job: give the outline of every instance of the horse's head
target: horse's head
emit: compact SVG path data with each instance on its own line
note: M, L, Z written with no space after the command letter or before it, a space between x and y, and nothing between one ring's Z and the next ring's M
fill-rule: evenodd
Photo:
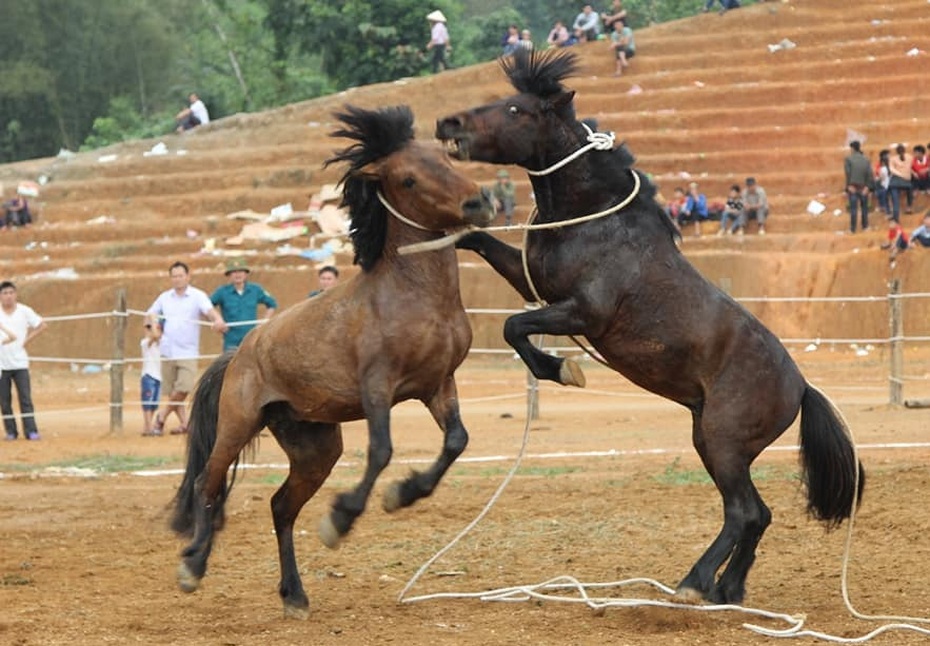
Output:
M355 261L367 270L380 257L387 230L388 211L378 194L405 220L412 222L414 227L439 232L470 225L485 226L494 218L494 208L489 192L454 168L442 147L434 143L427 144L414 140L412 113L406 105L370 111L346 105L345 111L335 115L347 127L334 132L333 136L347 137L358 142L327 160L326 165L339 161L348 161L349 167L342 181L344 185L343 203L349 210L352 223L352 240L355 247Z
M513 56L501 59L501 64L511 83L519 93L510 97L439 119L437 123L436 136L445 143L449 153L460 159L519 165L528 168L534 168L545 162L545 158L551 150L577 146L580 131L575 121L573 102L574 92L567 90L562 84L563 79L573 74L577 68L577 57L571 52L552 50L540 52L520 48Z

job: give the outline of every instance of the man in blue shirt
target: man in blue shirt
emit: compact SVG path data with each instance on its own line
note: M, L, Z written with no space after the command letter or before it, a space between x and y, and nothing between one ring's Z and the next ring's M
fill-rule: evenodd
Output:
M230 282L216 289L210 299L215 308L219 311L228 326L223 337L223 351L226 352L238 348L248 331L255 327L258 316L258 304L266 306L266 318L272 317L277 307L276 300L261 286L246 279L250 271L245 258L236 258L228 261L225 273Z

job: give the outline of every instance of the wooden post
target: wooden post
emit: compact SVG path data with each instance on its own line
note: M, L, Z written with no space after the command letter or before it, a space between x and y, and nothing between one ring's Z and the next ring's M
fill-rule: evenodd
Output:
M903 402L903 339L904 333L902 311L903 302L900 297L901 290L900 279L894 279L889 283L890 339L890 374L889 378L890 388L890 405L899 407Z
M120 288L117 292L113 340L113 351L110 372L111 393L110 398L110 434L121 434L123 429L123 402L125 359L125 336L127 324L127 297L125 288Z

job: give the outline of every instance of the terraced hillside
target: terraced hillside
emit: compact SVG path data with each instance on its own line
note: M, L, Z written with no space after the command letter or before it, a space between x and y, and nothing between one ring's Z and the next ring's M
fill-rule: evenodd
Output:
M928 53L906 54L927 42L930 14L926 0L897 0L883 4L858 0L793 0L758 4L723 15L705 14L637 32L638 55L622 78L612 77L613 62L604 42L578 46L584 73L571 81L580 115L597 117L602 129L615 131L637 155L639 168L652 174L664 193L693 177L710 199L722 200L727 186L753 174L768 192L773 207L768 236L684 238L682 249L707 277L738 295L883 295L892 272L882 249L885 221L875 216L872 231L849 235L841 192L847 128L863 134L870 157L893 142L930 142ZM263 113L238 115L217 121L189 135L165 135L166 155L144 156L159 140L132 142L66 159L42 159L0 167L0 179L9 190L19 179L49 178L39 201L42 217L34 227L0 235L2 275L20 282L23 299L47 315L109 310L117 287L128 287L130 307L144 308L167 283L165 270L173 259L183 259L195 268L195 283L208 290L221 283L224 257L200 252L211 237L220 251L242 224L224 216L246 208L261 212L286 202L305 209L308 195L337 177L340 169L321 170L322 160L344 143L330 138L333 110L348 102L367 107L407 103L414 107L421 137L430 137L437 116L511 93L495 62L429 77L364 88ZM765 305L752 306L781 336L881 336L887 331L887 311L877 306L838 313L835 307ZM278 244L256 243L240 247L252 254L253 276L287 304L300 300L315 283L312 261L277 253ZM519 306L519 300L470 254L462 254L465 302L472 306ZM58 356L106 353L108 344L97 323L75 323L66 335L47 335L37 341L36 353ZM909 291L922 291L930 254L906 253L893 272ZM481 320L475 343L499 346L499 321ZM519 219L529 213L529 184L520 170L512 169L518 179ZM497 168L473 163L465 166L475 178L491 184ZM930 200L920 195L904 226L912 228ZM812 198L827 204L826 214L815 218L805 211ZM769 46L786 39L797 47L771 52ZM60 270L76 271L78 281L55 277ZM335 259L351 275L350 256ZM99 338L99 353L87 348L86 340ZM913 321L928 318L915 302ZM306 237L292 243L307 246Z

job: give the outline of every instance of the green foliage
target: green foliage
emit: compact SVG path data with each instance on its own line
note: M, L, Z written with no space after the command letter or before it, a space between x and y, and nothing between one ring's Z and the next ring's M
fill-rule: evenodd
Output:
M456 62L460 65L471 64L493 60L502 54L502 40L509 24L526 25L526 20L514 8L506 7L492 12L486 15L473 17L466 20L463 27L462 42L459 51L464 52L458 57ZM533 36L537 43L545 41L545 34L540 42L538 34Z

